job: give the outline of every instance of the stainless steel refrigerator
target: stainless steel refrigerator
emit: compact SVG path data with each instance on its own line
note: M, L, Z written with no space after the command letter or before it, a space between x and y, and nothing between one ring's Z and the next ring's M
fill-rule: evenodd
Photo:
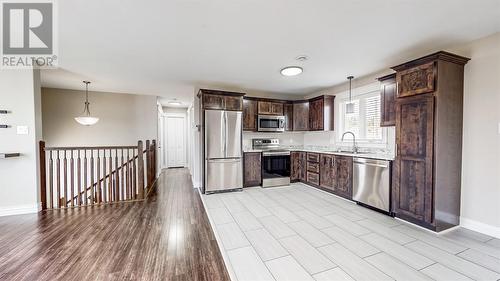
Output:
M242 148L242 112L214 110L205 110L205 122L204 126L205 134L205 192L210 193L218 191L237 189L241 189L243 185Z

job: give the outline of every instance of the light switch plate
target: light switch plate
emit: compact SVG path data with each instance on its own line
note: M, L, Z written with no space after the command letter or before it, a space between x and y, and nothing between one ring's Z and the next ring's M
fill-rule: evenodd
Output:
M29 131L28 126L17 126L17 134L20 135L28 135L29 133Z

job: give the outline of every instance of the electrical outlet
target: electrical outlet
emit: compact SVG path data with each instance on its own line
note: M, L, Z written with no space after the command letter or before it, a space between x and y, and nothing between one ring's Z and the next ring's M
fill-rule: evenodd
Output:
M17 134L20 135L28 135L29 133L29 131L28 126L17 126Z

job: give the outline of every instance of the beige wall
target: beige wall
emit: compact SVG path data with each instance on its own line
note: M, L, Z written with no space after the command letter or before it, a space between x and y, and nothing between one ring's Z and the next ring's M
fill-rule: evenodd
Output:
M88 146L111 145L135 145L139 139L157 139L157 105L155 96L125 94L98 92L89 92L90 109L92 114L100 118L99 122L92 126L82 126L73 119L82 113L85 97L85 91L46 88L42 88L43 134L47 146Z
M462 180L461 213L461 224L466 227L500 237L500 32L491 36L477 40L458 48L450 49L450 51L472 58L465 67L464 96L464 118Z
M0 129L0 152L21 152L21 157L6 159L0 159L0 216L27 213L37 212L40 206L38 173L39 174L38 142L41 138L41 129L40 88L40 71L26 70L0 70L0 108L11 112L6 115L0 115L0 124L6 124L12 126L6 129ZM17 135L17 126L28 126L28 134Z

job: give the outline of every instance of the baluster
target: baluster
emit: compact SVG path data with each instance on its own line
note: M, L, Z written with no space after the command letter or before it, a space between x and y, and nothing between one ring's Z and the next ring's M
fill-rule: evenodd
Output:
M90 186L91 188L90 193L90 197L91 201L90 204L93 205L95 201L94 192L95 192L94 183L94 151L92 148L90 151Z
M101 150L97 149L97 154L96 173L96 180L97 178L96 187L96 202L99 203L101 202L101 192L100 187L101 189L100 172L100 151Z
M126 199L126 191L125 193L126 185L126 180L125 176L126 174L124 171L124 152L122 147L121 152L121 159L120 172L121 172L120 176L122 181L121 184L121 190L120 188L121 195L121 199L124 200Z
M74 151L72 150L70 150L71 155L70 162L70 169L71 169L70 173L70 177L71 183L70 182L71 192L71 207L74 207L75 205L74 184L74 159L73 155Z
M120 177L119 173L118 156L118 149L115 149L115 201L119 201L120 199Z
M133 158L132 159L132 185L133 195L133 199L137 199L137 193L136 176L136 148L132 149Z
M146 140L146 190L149 190L149 184L151 183L150 178L151 180L151 145L149 142L149 140Z
M87 156L86 149L84 149L84 179L83 177L84 183L83 187L84 189L84 203L87 207L88 203L87 188L88 187L87 182L88 184L88 178L87 180L88 175L87 168L88 170L87 160Z
M64 150L64 158L63 162L64 168L63 178L64 182L63 184L64 190L64 196L63 200L64 204L64 207L67 207L67 191L68 187L67 170L67 150Z
M78 177L77 184L77 188L78 192L77 199L77 205L80 206L82 205L81 190L81 165L80 150L78 150L77 161L77 179Z
M106 197L106 187L107 189L106 180L106 151L107 150L103 149L103 174L102 179L103 177L102 186L102 202L107 202Z
M109 198L108 202L109 202L113 201L112 192L112 170L113 172L112 165L112 151L113 150L109 149L109 157L108 162L109 160L109 172L108 189L108 194Z
M49 152L49 192L49 200L50 208L54 208L53 199L54 194L53 185L53 163L52 152L50 149Z
M138 174L137 178L138 182L138 195L139 199L143 199L144 197L144 166L143 143L142 141L138 141Z
M56 176L57 194L57 204L58 208L61 208L61 182L60 163L60 155L59 150L56 150L57 154L56 166L57 166Z
M130 157L129 150L127 147L126 152L127 150L126 165L126 171L127 177L126 175L127 183L127 199L132 199L131 190L131 182L130 178L131 174L129 168L130 167L129 165Z

